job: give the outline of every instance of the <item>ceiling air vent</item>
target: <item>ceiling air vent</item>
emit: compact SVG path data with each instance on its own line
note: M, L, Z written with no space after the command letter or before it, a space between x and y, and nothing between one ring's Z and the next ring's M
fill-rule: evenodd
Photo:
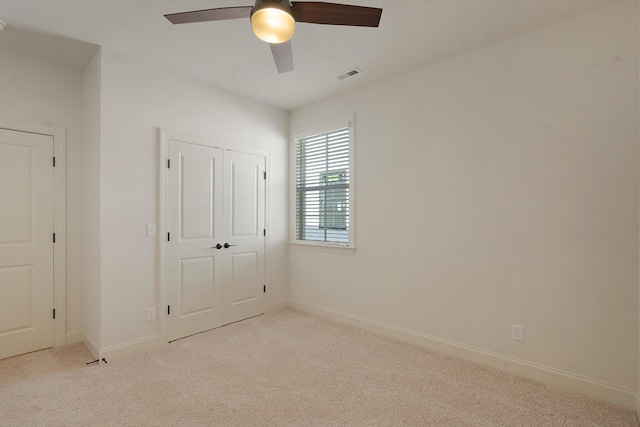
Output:
M348 78L353 77L362 73L362 71L361 70L357 68L354 68L336 77L339 80L343 80Z

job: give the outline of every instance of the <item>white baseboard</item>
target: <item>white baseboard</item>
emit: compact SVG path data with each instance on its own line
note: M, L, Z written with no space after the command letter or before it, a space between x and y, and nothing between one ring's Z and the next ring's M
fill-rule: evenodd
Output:
M78 330L71 331L67 331L65 335L65 345L73 344L77 343L84 342L84 333L82 330L78 329Z
M271 303L269 311L272 312L287 308L289 307L289 301L287 299L283 300L275 301Z
M537 381L575 391L597 399L620 405L629 409L640 408L640 403L635 391L586 377L492 352L452 341L436 337L390 324L324 307L298 300L289 300L289 307L314 314L387 336L403 340L420 346L491 367Z
M84 332L82 332L82 341L87 348L95 359L99 359L100 353L98 349L98 348L90 337Z
M113 346L107 347L101 350L100 354L100 358L117 359L131 355L160 346L161 344L160 335L154 335L134 340Z

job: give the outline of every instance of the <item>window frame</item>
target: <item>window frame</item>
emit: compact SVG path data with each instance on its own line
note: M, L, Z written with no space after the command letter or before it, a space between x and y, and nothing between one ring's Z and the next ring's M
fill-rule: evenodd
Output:
M345 117L295 129L291 131L290 150L290 187L289 196L290 204L289 244L291 248L298 250L353 255L355 248L355 216L356 209L355 202L355 182L356 178L355 167L355 135L354 116ZM296 179L297 175L297 141L304 138L325 133L329 133L347 127L349 131L349 240L348 244L343 243L302 240L297 239L296 225L297 221L296 201L297 197Z

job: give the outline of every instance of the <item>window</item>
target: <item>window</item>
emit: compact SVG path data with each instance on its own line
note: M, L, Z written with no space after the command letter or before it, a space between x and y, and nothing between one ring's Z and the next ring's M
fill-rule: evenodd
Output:
M351 184L353 178L352 169L352 134L350 126L347 122L328 131L307 133L303 136L295 139L296 150L295 211L295 233L296 241L310 243L329 244L353 247L352 189Z

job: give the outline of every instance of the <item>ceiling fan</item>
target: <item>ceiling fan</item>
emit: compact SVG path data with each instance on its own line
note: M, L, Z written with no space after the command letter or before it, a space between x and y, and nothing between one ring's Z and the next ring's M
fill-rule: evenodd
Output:
M293 58L290 40L293 35L296 22L331 25L370 27L378 27L381 19L382 9L378 8L323 2L279 0L256 0L255 6L225 7L168 14L164 16L173 24L181 24L246 18L250 18L253 31L258 38L270 44L271 49L278 72L283 73L293 71Z

